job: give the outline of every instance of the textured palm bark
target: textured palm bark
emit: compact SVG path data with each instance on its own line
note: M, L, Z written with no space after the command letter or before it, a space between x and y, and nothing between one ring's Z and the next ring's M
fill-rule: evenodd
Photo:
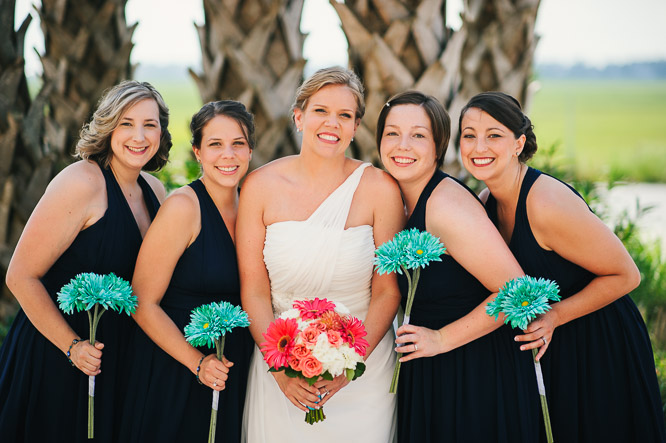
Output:
M254 115L258 138L251 165L253 169L277 157L298 153L300 143L292 125L290 109L297 89L302 80L305 61L302 55L302 49L305 36L300 32L300 21L304 0L204 0L205 23L197 27L202 51L202 73L190 72L199 89L203 102L224 99L240 100Z

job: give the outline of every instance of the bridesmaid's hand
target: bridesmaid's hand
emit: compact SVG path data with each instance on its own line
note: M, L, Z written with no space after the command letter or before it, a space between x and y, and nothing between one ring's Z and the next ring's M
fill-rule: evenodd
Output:
M102 351L104 344L96 341L94 346L90 344L89 340L81 340L71 347L70 352L70 359L78 369L88 376L95 376L101 373L101 363Z
M314 386L309 386L305 379L288 377L283 371L278 372L271 372L282 391L289 401L304 412L308 412L308 407L315 409L319 408L319 404L316 402L320 401L318 394L318 389Z
M398 336L395 341L398 345L394 350L404 354L399 360L403 363L417 358L433 356L444 352L442 333L438 330L434 330L427 328L408 324L400 327L397 331Z
M546 351L551 342L554 331L558 324L558 316L556 310L550 310L544 314L540 315L533 321L529 324L523 335L519 335L514 338L518 342L529 342L520 346L520 351L530 350L536 348L540 348L535 358L538 362Z
M202 383L216 391L224 390L226 386L226 382L228 378L229 368L233 366L233 363L229 361L223 355L222 361L218 360L216 354L207 355L202 362L199 373L199 378Z
M336 393L346 386L350 382L344 374L341 374L333 379L332 381L328 380L321 379L316 382L313 386L318 389L321 396L321 399L319 403L319 407L323 407L326 402Z

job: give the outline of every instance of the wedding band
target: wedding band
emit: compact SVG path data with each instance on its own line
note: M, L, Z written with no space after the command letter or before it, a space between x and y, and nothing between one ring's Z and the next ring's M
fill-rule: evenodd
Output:
M217 378L213 384L214 387L217 387Z
M326 387L325 390L326 395L329 395L330 393L330 392Z
M544 345L547 345L547 340L545 336L543 337L542 338L542 339L544 343Z
M415 352L419 350L418 349L417 344L414 343Z

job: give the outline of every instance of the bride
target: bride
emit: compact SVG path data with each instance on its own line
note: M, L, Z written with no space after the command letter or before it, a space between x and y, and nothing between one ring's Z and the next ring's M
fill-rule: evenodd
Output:
M278 159L249 174L241 192L236 230L242 302L252 321L250 329L256 344L264 341L262 334L277 315L291 307L293 300L318 297L340 302L365 323L369 345L365 373L350 385L343 374L332 381L320 380L311 387L302 379L287 377L284 372L270 373L259 349L255 347L250 370L243 422L243 440L251 443L300 441L337 442L348 440L384 443L394 441L396 407L395 396L388 393L395 357L391 324L401 298L394 276L378 276L373 270L374 248L391 238L404 224L404 214L398 186L387 174L365 163L344 156L364 112L362 85L354 72L335 67L319 70L300 86L292 109L296 130L303 133L300 154ZM324 406L326 420L309 426L304 420L307 409Z

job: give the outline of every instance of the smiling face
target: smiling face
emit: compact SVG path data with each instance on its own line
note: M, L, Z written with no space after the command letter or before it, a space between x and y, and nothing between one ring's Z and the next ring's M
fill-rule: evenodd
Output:
M386 119L380 145L381 160L387 171L400 183L401 187L405 184L430 180L437 166L436 148L433 136L430 118L422 106L411 104L405 104L391 107Z
M464 115L461 122L460 148L463 165L476 179L484 181L501 176L506 170L513 170L520 165L517 155L522 151L525 141L525 135L516 138L512 131L485 112L477 108L470 108Z
M304 110L298 108L294 109L294 121L298 129L303 131L302 151L311 151L321 156L328 157L344 154L352 139L359 122L355 117L357 106L356 100L350 89L343 85L327 85L320 89L310 97Z
M200 148L193 147L194 154L201 163L203 172L203 178L207 184L217 184L224 187L231 187L236 188L247 172L251 156L251 150L242 127L235 119L222 115L218 115L213 118L203 127Z
M113 155L110 164L116 169L123 167L133 169L141 169L152 158L159 148L161 131L158 106L154 99L144 99L131 106L122 116L112 133L110 142Z

